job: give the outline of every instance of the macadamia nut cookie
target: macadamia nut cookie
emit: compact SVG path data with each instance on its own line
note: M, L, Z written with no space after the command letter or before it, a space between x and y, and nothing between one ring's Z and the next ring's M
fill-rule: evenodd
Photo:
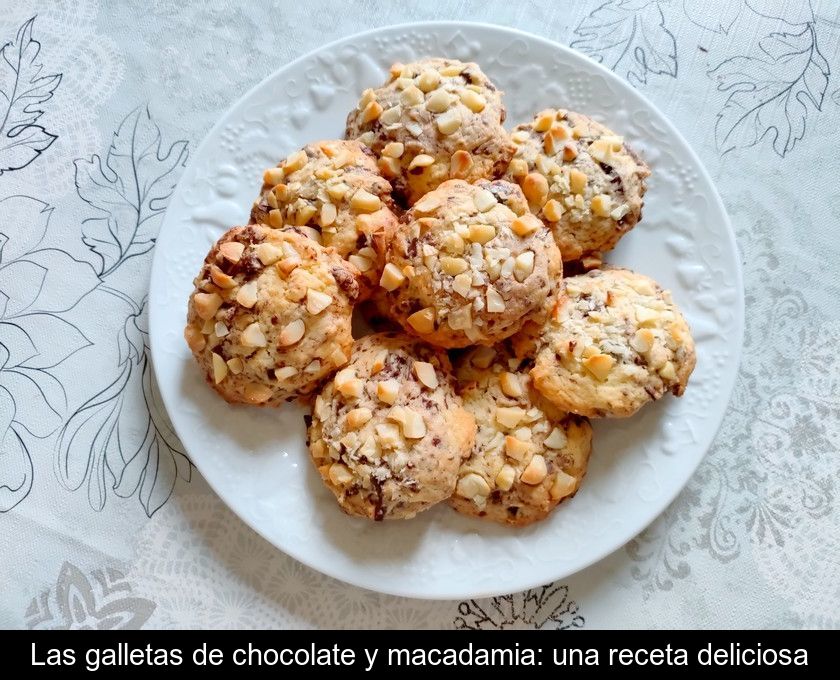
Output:
M406 330L437 346L452 348L477 344L491 345L515 333L528 320L543 321L563 273L560 254L547 227L527 210L519 188L509 182L480 180L474 184L459 180L448 180L420 200L405 215L406 224L400 228L389 246L380 286L387 291L383 305Z
M649 167L624 143L622 138L604 126L580 114L562 110L548 109L537 114L532 122L517 126L511 136L517 151L504 177L520 184L533 211L551 226L564 261L576 260L613 249L621 237L640 220Z
M331 249L326 249L296 230L275 230L262 225L231 228L211 249L195 282L195 289L190 297L185 337L209 384L227 401L276 406L291 398L307 394L324 378L349 360L352 343L351 326L352 305L358 295L358 271Z
M401 333L382 333L363 337L354 344L351 362L326 385L315 401L309 435L309 447L314 462L325 483L335 495L342 509L349 514L377 520L409 518L450 496L454 490L461 460L469 454L475 435L475 421L464 409L454 389L454 380L447 355Z
M528 372L530 362L516 358L502 344L494 348L479 347L462 356L455 369L464 406L476 419L477 433L471 456L461 464L458 483L450 504L459 512L506 524L522 526L545 518L560 502L576 493L585 474L591 449L592 430L588 420L583 417L559 412L533 389Z
M429 59L410 64L393 64L389 81L382 87L364 91L357 107L347 116L347 138L356 138L371 147L379 158L379 167L386 178L392 180L396 193L410 205L451 177L470 181L501 176L514 152L514 147L502 125L505 118L502 95L476 64L447 59Z
M313 143L292 154L277 167L266 170L260 197L253 205L250 222L263 224L276 228L295 226L324 246L333 247L340 256L350 261L363 275L361 297L365 297L377 285L382 272L384 247L396 230L397 220L392 211L391 184L379 174L371 149L355 141L336 140Z
M625 269L608 268L565 279L565 293L561 293L552 317L542 330L534 367L531 372L536 388L559 409L591 417L630 416L648 402L658 399L669 391L678 396L682 395L696 363L695 346L685 319L673 302L670 294L649 278Z

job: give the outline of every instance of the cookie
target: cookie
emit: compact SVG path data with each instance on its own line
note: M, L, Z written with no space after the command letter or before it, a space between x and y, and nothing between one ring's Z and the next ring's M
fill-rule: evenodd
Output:
M365 298L378 282L383 266L384 245L389 241L397 225L397 219L392 211L391 185L379 172L370 149L355 141L336 140L313 143L292 154L277 167L266 170L260 196L251 210L251 222L278 228L295 225L322 245L333 248L363 273L360 298Z
M455 391L449 360L445 354L401 333L382 333L363 337L354 343L352 361L326 385L315 400L309 434L309 446L313 461L324 482L335 495L341 508L348 514L376 520L409 518L450 496L454 490L461 461L469 452L475 436L475 421L464 409Z
M576 493L585 474L591 449L592 430L588 420L580 416L559 412L533 389L528 373L529 361L517 359L503 344L494 348L479 347L462 356L455 367L464 406L476 419L477 433L470 457L462 463L455 493L449 503L459 512L505 524L522 526L544 519L560 502Z
M386 291L385 308L407 331L437 346L453 348L477 344L491 345L515 333L529 319L543 320L562 273L560 254L546 225L527 211L520 189L509 182L480 180L475 185L459 180L449 180L427 195L405 214L403 225L389 246L381 284Z
M548 109L537 114L531 122L517 126L511 136L517 151L504 177L520 184L533 211L550 225L565 262L590 257L597 260L602 252L613 250L620 238L640 220L649 168L624 142L622 138L604 126L580 114L563 110Z
M261 225L232 228L220 238L207 255L190 297L185 338L208 382L226 401L276 406L289 399L307 394L317 387L320 381L349 360L352 343L351 326L352 305L359 292L359 272L332 249L326 249L296 230L277 230Z
M678 396L682 395L696 362L695 347L688 325L667 291L649 278L625 269L608 268L565 279L565 292L561 293L551 319L543 328L536 342L538 349L531 374L537 389L559 409L590 417L625 417L631 415L644 405L661 397L669 391ZM527 331L513 340L519 355L529 350L533 337Z
M499 177L504 171L515 149L502 125L505 115L501 93L476 64L447 59L427 59L409 64L393 64L389 81L381 87L364 91L357 107L348 115L346 133L349 139L356 138L370 146L379 158L379 168L393 183L397 195L409 206L451 177L471 181Z

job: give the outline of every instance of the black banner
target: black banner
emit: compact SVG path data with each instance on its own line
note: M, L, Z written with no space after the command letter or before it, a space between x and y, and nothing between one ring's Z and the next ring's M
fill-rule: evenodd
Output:
M7 668L28 668L39 675L57 675L67 671L108 674L117 670L121 674L198 672L207 674L241 672L274 674L287 668L298 673L343 670L362 672L424 672L513 670L520 674L570 670L595 673L633 669L672 674L675 670L686 669L713 672L724 669L746 672L830 668L829 645L838 643L837 632L673 631L589 631L561 634L556 631L499 631L481 632L427 631L341 631L174 632L13 632L3 633Z

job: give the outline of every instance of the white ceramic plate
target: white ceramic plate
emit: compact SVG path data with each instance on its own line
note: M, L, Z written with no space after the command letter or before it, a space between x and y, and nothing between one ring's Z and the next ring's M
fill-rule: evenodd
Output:
M514 592L566 577L619 548L649 524L679 493L706 452L722 419L737 372L743 329L743 290L735 240L724 207L700 161L663 115L633 88L601 66L570 49L538 37L497 26L456 23L423 23L378 29L327 45L278 70L235 103L204 140L177 186L157 242L150 292L152 354L161 393L176 429L192 459L212 487L243 520L280 549L319 571L360 586L393 594L427 598L466 598ZM342 137L344 119L364 88L380 84L393 61L409 61L426 56L445 56L476 61L504 92L511 127L542 108L561 106L586 113L624 135L652 166L643 220L607 259L650 275L670 289L691 324L697 344L698 365L684 398L665 398L631 419L596 422L593 458L582 490L544 522L518 530L460 516L443 504L410 521L375 523L343 516L311 464L304 442L303 408L291 405L279 410L229 406L205 386L181 336L191 282L212 242L230 226L244 224L261 182L262 170L309 141Z

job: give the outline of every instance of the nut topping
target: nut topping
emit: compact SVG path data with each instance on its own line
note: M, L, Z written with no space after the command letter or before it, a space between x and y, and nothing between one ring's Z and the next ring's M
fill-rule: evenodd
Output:
M301 319L296 319L284 327L279 336L278 341L281 346L290 346L295 344L303 338L306 329L304 321Z

